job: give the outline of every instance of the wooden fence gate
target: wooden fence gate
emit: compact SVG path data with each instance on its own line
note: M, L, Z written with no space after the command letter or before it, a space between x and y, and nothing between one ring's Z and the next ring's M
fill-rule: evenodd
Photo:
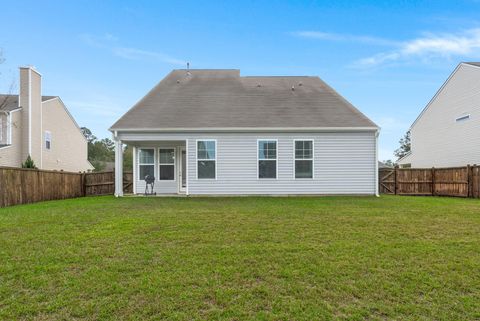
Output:
M480 198L480 166L473 166L442 168L405 168L379 169L379 191L383 194L427 196L450 196L459 197Z

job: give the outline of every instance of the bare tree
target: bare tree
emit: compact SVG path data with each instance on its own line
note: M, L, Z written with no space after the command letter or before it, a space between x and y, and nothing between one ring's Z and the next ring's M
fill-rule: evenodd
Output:
M9 97L13 92L15 88L15 82L12 80L9 86L9 88L5 95L1 95L0 98L0 111L2 111L8 103ZM4 49L0 48L0 65L1 65L6 61L3 50ZM0 69L0 78L2 75L2 73Z
M0 112L6 104L7 102L8 97L6 94L5 96L0 98ZM5 59L3 54L3 50L4 49L0 48L0 65L4 63L5 61ZM1 75L1 70L0 72L0 77Z
M9 133L7 129L9 126L17 126L13 123L9 123L8 111L5 111L6 107L9 102L12 93L14 88L14 81L12 81L9 87L8 93L4 95L0 95L0 129L2 132L0 136L2 137L2 141L0 144L4 144L8 142L8 138L5 138L5 132ZM0 66L5 62L4 53L1 47L0 50ZM2 74L0 70L0 79Z

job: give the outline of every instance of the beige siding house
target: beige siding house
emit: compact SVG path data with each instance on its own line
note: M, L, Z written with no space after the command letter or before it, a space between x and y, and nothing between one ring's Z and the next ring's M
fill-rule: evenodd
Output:
M41 75L33 67L20 67L20 95L0 95L0 166L20 167L29 154L38 168L48 170L83 171L93 170L93 166L88 161L88 155L87 142L80 129L59 96L41 96Z
M110 128L114 135L116 150L116 196L122 195L122 145L127 144L133 148L134 178L134 193L141 194L145 192L146 184L150 179L154 182L153 191L159 194L214 195L237 195L344 194L373 195L378 194L377 140L379 129L375 124L318 77L297 76L289 77L252 76L248 77L240 76L240 70L211 69L191 70L174 70Z
M415 167L443 167L464 166L468 164L480 164L480 63L460 63L422 112L410 128L411 134L411 153L399 160L399 164L404 167L408 166Z

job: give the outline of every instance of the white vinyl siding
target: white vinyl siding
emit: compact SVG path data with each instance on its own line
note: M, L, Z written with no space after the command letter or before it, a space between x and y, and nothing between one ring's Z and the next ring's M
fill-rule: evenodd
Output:
M119 133L121 140L136 142L144 141L151 146L165 146L161 141L178 141L176 145L184 144L188 138L187 154L188 190L189 195L222 194L240 195L259 194L352 194L375 195L375 170L376 166L375 151L375 132L359 132L335 132L309 133L307 139L303 133L215 133L208 134L182 133ZM216 139L216 179L197 179L197 140ZM277 140L277 179L258 179L258 143L259 139L268 140ZM294 140L313 140L313 179L295 179ZM155 184L156 193L177 193L177 185ZM141 193L144 188L142 181L137 180L137 192Z
M403 164L410 163L412 167L444 167L465 166L469 164L480 164L480 67L476 67L462 64L450 78L411 128L412 152L411 156L401 162ZM461 119L466 116L470 117Z

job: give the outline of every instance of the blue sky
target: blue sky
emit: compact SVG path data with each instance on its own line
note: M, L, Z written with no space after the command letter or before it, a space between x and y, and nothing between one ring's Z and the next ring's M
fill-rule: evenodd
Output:
M238 68L242 75L318 75L383 128L380 137L380 159L393 158L392 153L398 146L398 140L460 61L480 61L480 1L294 1L288 2L274 1L157 1L1 1L0 47L6 60L0 67L0 92L7 92L12 81L18 84L18 65L33 65L43 74L43 94L60 96L80 125L89 127L98 137L109 137L108 127L137 101L172 69L183 68L188 60L193 68Z

